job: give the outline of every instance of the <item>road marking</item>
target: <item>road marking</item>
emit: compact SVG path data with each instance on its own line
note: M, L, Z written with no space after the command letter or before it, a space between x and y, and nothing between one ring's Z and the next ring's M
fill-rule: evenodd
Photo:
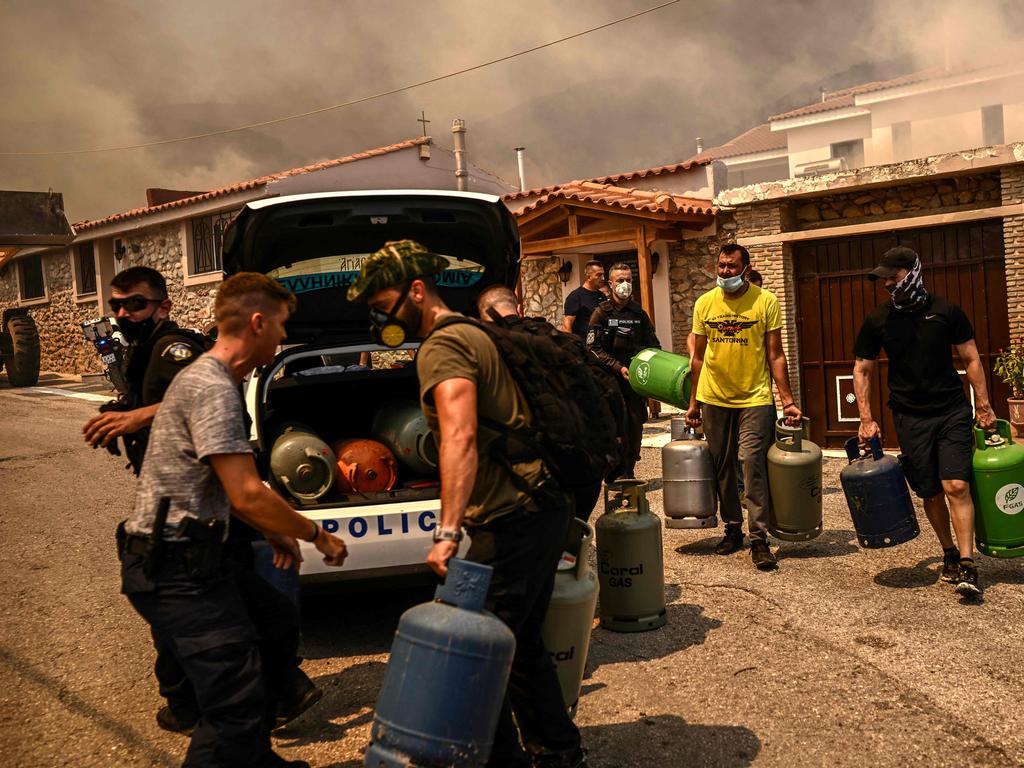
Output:
M72 391L50 387L31 387L18 390L11 389L6 391L16 394L28 395L34 393L56 395L60 396L97 402L106 402L112 399L110 395L105 396L101 395Z

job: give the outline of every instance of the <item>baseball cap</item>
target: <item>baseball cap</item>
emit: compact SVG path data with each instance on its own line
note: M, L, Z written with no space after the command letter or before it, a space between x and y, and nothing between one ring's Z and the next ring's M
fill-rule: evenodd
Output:
M868 277L872 280L889 278L893 276L901 269L912 270L918 259L918 254L910 248L898 246L888 250L884 253L878 266L868 273Z
M449 262L446 257L429 251L424 245L412 240L388 241L382 248L372 254L363 264L359 275L347 291L347 299L351 302L365 301L380 291L426 275L436 275L448 268Z

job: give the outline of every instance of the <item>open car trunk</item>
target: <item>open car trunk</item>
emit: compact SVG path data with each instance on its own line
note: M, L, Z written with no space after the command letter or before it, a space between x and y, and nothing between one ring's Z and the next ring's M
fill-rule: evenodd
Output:
M418 409L418 385L414 365L410 362L402 367L340 370L343 366L329 365L331 358L305 356L291 359L286 354L277 362L282 375L276 376L267 384L257 412L260 423L258 430L262 461L266 462L275 440L289 424L303 424L330 446L341 439L380 439L373 426L378 415L404 406ZM401 459L401 451L396 451L397 479L390 491L345 494L336 486L315 502L302 504L302 510L438 498L439 493L439 477L436 469L426 472ZM268 471L270 482L286 498L291 498L281 481Z

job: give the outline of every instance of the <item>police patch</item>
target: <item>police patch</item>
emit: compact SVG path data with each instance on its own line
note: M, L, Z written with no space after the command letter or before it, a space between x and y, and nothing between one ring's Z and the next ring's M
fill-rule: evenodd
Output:
M590 345L594 344L596 339L596 332L592 327L588 331L586 341L587 344Z
M176 342L167 346L161 354L161 357L178 363L182 363L190 361L195 356L195 352L188 344L180 342Z

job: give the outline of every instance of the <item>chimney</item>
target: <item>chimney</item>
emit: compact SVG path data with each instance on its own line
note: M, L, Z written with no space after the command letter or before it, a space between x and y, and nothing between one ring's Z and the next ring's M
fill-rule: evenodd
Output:
M525 170L525 147L516 147L515 149L518 167L520 191L526 191Z
M696 137L696 151L698 155L703 153L704 151L703 141L702 137Z
M465 121L458 118L453 120L452 127L456 168L455 172L456 180L456 190L461 191L468 191L468 173L467 169L465 136L466 132Z

